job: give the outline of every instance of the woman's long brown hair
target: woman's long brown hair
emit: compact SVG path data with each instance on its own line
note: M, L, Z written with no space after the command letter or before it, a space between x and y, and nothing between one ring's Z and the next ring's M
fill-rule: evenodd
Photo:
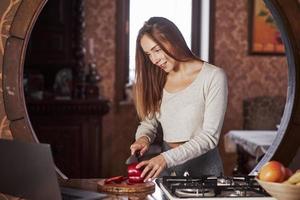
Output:
M151 17L140 30L136 42L136 60L135 83L134 87L135 103L136 109L139 117L142 121L146 117L153 118L157 112L159 114L164 85L166 84L167 73L153 64L143 50L140 42L142 37L145 35L149 36L152 40L156 42L164 52L177 61L184 62L196 59L197 60L201 60L196 56L194 55L188 47L181 33L175 24L166 18L160 17Z

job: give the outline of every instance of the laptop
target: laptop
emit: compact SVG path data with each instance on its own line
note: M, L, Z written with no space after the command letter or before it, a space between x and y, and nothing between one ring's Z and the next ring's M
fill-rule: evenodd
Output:
M79 200L93 200L106 198L107 195L95 192L82 190L71 188L60 187L58 182L51 151L49 144L27 143L15 140L0 139L0 193L1 193L32 200L69 200L74 199Z

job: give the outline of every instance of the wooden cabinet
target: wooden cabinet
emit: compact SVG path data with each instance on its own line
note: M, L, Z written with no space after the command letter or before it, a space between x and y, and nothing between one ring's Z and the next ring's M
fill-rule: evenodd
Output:
M63 173L69 177L76 178L92 178L101 176L101 160L102 116L109 111L107 100L99 100L99 92L96 81L93 82L86 79L91 74L87 74L87 67L84 62L84 38L83 36L84 26L83 0L49 0L46 4L37 20L32 32L29 42L25 60L24 75L24 90L29 117L33 128L40 142L50 144L52 149L54 159L57 166ZM92 94L88 91L92 88ZM69 99L67 100L55 100L57 99Z
M39 88L53 96L55 92L53 88L56 76L61 70L68 70L72 71L72 81L76 83L79 69L85 70L84 57L83 35L84 27L84 20L82 11L83 9L81 0L49 0L45 5L33 28L26 53L24 68L24 75L27 80L28 78L28 89L30 94L32 87L35 89L36 85L30 81L38 76L43 80L39 84ZM83 62L82 66L79 65Z
M88 178L101 177L101 170L102 128L102 116L109 111L109 106L107 100L46 100L42 101L31 101L27 102L27 107L30 120L33 128L40 142L50 144L55 162L58 168L66 175L73 178Z
M75 13L72 9L72 4L75 3L75 0L49 0L46 4L37 20L32 32L27 52L27 57L26 64L32 66L38 66L41 64L45 65L58 64L74 65L76 60L75 55L74 42L72 45L72 41L76 35L75 27L76 19Z

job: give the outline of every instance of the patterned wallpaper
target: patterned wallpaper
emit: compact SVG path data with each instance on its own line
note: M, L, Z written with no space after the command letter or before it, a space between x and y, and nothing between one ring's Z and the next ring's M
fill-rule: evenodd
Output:
M229 91L228 107L224 124L224 132L233 129L242 129L242 123L243 119L242 106L243 99L250 97L265 95L275 96L276 95L281 95L285 97L287 92L287 60L285 56L260 56L248 55L247 49L248 25L248 0L241 0L237 4L235 0L216 0L216 12L215 35L215 64L225 69L228 77Z
M115 68L115 32L116 20L115 16L116 10L116 2L113 0L89 0L85 2L85 9L86 27L85 32L87 52L86 57L86 62L95 62L98 67L98 71L103 78L100 84L100 92L103 96L112 100L114 96Z
M12 137L9 128L9 123L5 114L4 110L3 99L2 78L3 78L2 73L2 68L4 49L6 41L9 35L10 26L12 21L12 19L21 1L22 0L1 0L0 15L0 138L7 138L7 139Z
M100 92L101 96L107 98L112 102L115 94L114 85L116 80L115 75L115 50L116 48L115 43L116 11L116 0L87 0L85 3L85 19L86 24L85 33L87 54L86 55L86 62L93 62L97 65L98 73L102 76L102 80L99 84ZM111 110L103 119L103 132L102 139L103 143L101 152L102 154L102 172L103 176L109 176L112 174L120 174L124 169L118 169L116 168L124 166L123 161L126 158L129 145L124 145L124 138L119 139L121 131L120 128L125 126L126 122L123 123L123 121L121 114L115 115L112 107ZM111 158L113 156L119 156L121 157L114 162ZM129 132L129 138L133 131ZM123 131L123 137L124 135L124 129Z

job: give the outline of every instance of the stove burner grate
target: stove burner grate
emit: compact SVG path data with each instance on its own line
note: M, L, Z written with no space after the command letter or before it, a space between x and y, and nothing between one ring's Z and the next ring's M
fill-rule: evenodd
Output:
M181 177L167 176L162 178L162 183L169 193L175 196L180 198L193 197L260 197L269 196L260 186L255 180L253 176L249 176L221 177L208 176L198 177Z

